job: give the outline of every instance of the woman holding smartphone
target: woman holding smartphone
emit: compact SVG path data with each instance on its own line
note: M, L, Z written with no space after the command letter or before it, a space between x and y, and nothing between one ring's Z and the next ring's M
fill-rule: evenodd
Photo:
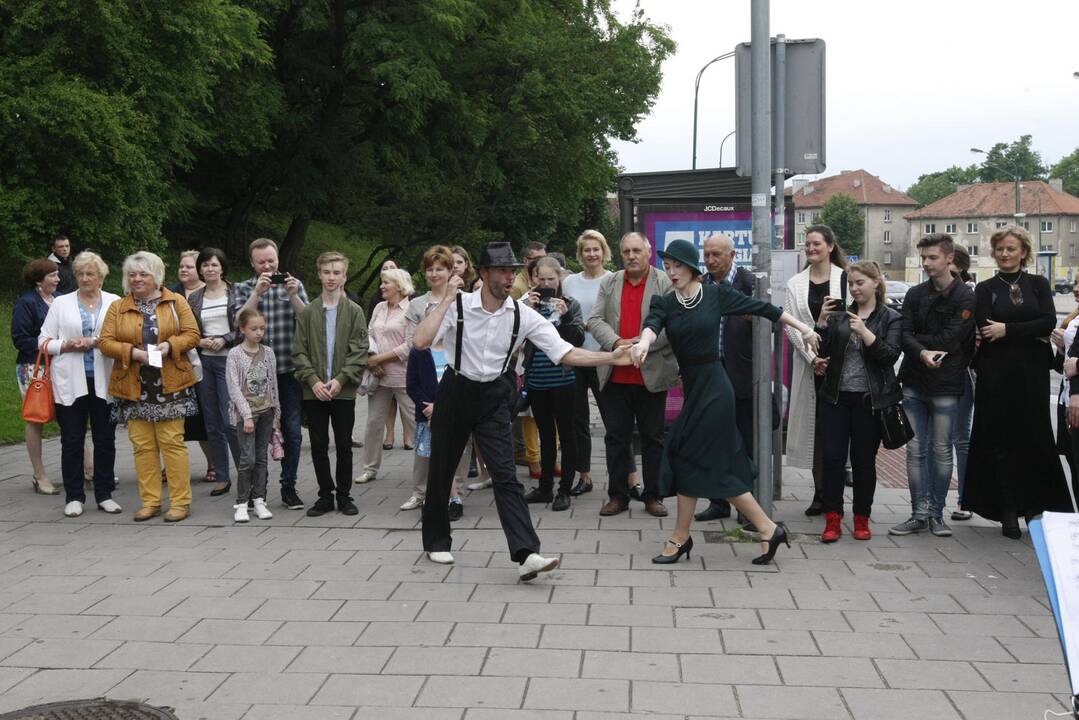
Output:
M901 402L902 393L893 368L901 353L902 328L901 316L885 305L885 285L878 265L870 260L849 265L847 276L853 304L844 309L836 302L822 310L817 326L822 337L817 365L818 373L823 379L818 394L818 414L823 456L823 499L826 523L820 542L833 543L841 537L845 467L849 456L853 470L853 535L858 541L871 538L869 523L876 483L876 457L881 441L879 424L874 412Z
M816 369L822 366L817 356L789 326L786 331L794 349L791 393L788 414L789 419L786 452L788 466L813 470L815 492L811 503L804 513L809 516L820 515L823 510L823 490L822 457L816 435L817 385L821 376L815 374ZM807 228L804 248L807 264L806 268L790 279L787 285L784 311L808 326L813 326L818 320L826 302L833 301L841 308L845 295L843 272L847 262L831 228L826 225L812 225Z

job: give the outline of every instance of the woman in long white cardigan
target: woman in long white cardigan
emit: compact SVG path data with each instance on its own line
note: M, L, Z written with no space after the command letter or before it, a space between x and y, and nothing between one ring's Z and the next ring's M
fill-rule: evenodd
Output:
M101 289L109 268L97 254L86 251L73 258L72 267L78 286L77 291L55 297L40 331L39 342L52 357L51 375L57 420L61 430L61 467L66 497L65 516L76 517L82 514L85 501L84 447L88 420L90 424L94 447L93 482L95 500L100 510L110 513L119 513L121 509L111 496L115 486L114 464L115 458L114 431L107 390L113 362L98 350L98 334L109 307L120 297Z
M791 389L788 413L788 428L786 448L786 457L788 466L813 470L815 490L814 498L805 515L819 515L821 511L821 498L822 482L819 455L816 451L816 418L817 398L814 366L827 362L806 349L800 336L788 327L786 331L794 348ZM842 250L837 243L833 231L827 225L812 225L806 229L805 251L807 266L788 281L784 310L805 324L814 326L819 316L824 298L839 299L846 296L842 286L843 269L846 263Z

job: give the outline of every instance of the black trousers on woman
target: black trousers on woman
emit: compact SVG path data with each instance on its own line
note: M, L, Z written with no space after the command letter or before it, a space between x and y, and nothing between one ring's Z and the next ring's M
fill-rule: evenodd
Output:
M541 448L541 476L538 487L542 491L550 491L553 487L554 473L559 438L562 444L561 478L559 484L559 492L569 494L573 484L578 453L577 440L575 429L575 385L571 384L562 387L529 390L529 399L534 419L537 424Z
M109 403L96 395L94 377L87 375L87 395L77 398L71 406L55 405L56 418L61 429L61 468L66 497L65 502L86 502L84 487L84 447L88 419L90 425L94 449L94 473L93 482L95 501L100 503L110 499L115 486L115 425L112 421Z
M577 378L575 387L574 404L574 423L577 453L575 467L578 472L590 474L592 449L590 408L588 400L588 392L591 391L598 404L600 391L597 370L593 367L579 367L575 369Z
M351 500L353 458L351 438L354 424L355 399L336 399L328 402L316 399L304 399L303 408L307 418L312 461L319 488L319 498L332 501L336 498L338 503ZM331 424L334 432L336 463L336 483L332 474L328 455L329 445L329 431Z
M510 412L511 395L516 395L516 390L504 377L488 382L473 381L447 368L440 383L434 413L431 420L432 444L426 498L422 511L422 529L423 549L428 552L451 551L452 542L448 505L449 494L457 466L470 436L474 439L491 477L497 512L506 537L512 559L522 564L531 553L539 553L541 543L534 530L521 483L517 480L513 454L512 422Z
M870 516L877 481L875 459L881 442L878 418L874 416L865 393L840 391L836 406L819 398L816 434L821 443L823 459L823 503L825 512L843 513L843 500L845 469L848 456L851 462L853 474L853 511L855 515Z

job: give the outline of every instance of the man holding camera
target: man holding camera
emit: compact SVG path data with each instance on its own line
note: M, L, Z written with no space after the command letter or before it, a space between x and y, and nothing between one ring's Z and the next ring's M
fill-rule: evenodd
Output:
M266 321L266 332L263 342L270 345L277 359L277 376L284 450L280 482L282 504L289 509L300 510L305 507L295 490L302 437L301 421L302 387L293 375L295 368L292 361L293 341L296 316L307 306L308 297L301 281L286 272L279 272L278 248L275 242L267 238L253 240L249 247L249 261L255 274L251 279L236 284L236 314L245 308L256 308Z
M939 537L951 536L952 532L942 518L953 467L952 430L959 399L964 389L963 376L973 356L976 295L960 278L951 276L950 266L954 256L954 242L948 234L936 233L922 238L917 245L928 280L910 289L904 300L902 341L904 357L899 376L903 386L903 405L916 436L906 446L908 476L912 507L912 518L888 530L891 535L907 535L926 530Z

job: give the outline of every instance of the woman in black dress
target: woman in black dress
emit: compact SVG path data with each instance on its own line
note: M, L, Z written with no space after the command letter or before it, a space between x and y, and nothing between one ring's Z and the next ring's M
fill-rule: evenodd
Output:
M694 244L684 240L674 240L660 254L675 292L653 297L639 342L630 348L633 361L639 368L658 333L664 329L680 366L686 401L681 413L667 434L661 466L660 493L663 498L678 494L678 509L675 531L653 563L673 563L693 548L690 528L698 498L725 498L753 523L761 535L764 553L753 560L753 564L769 564L780 543L789 543L785 526L772 522L750 492L757 470L746 451L735 423L735 400L733 391L718 352L721 315L753 314L793 327L815 355L820 340L812 328L772 304L749 297L727 285L703 285L700 281L699 253Z
M1015 539L1022 537L1017 518L1022 515L1028 522L1045 510L1073 512L1072 505L1062 467L1055 450L1047 393L1052 351L1047 341L1056 321L1052 289L1044 277L1022 271L1033 251L1027 231L1011 226L998 230L989 241L1000 272L976 286L976 318L981 343L975 362L977 374L974 415L964 491L963 508L1001 523L1004 536Z

